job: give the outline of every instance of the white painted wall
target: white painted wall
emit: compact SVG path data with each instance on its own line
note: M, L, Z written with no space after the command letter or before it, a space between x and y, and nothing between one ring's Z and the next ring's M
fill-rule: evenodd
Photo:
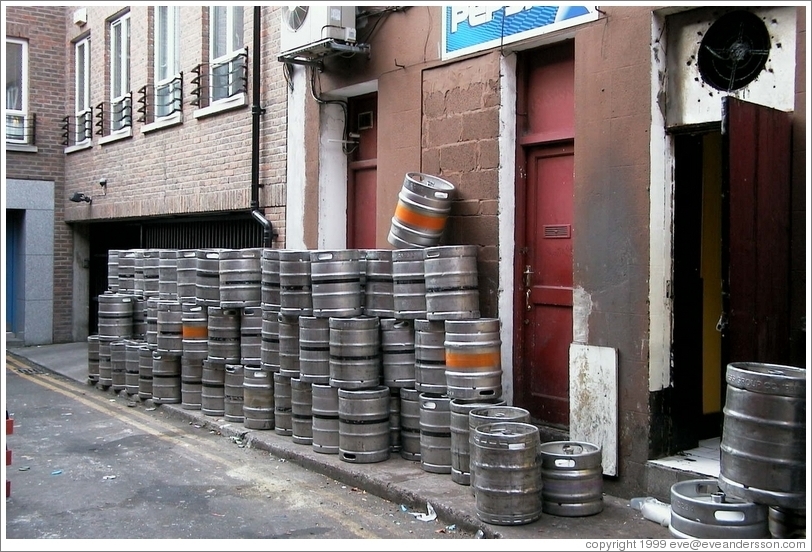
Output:
M286 240L285 249L306 249L304 238L304 194L306 175L305 139L304 135L305 121L305 99L308 93L308 88L305 68L293 66L292 74L293 91L288 90L287 152L286 219Z
M347 158L342 149L343 131L345 120L345 113L338 104L323 104L321 110L319 160L320 165L319 178L318 249L345 249L347 244Z
M516 112L516 53L501 57L500 68L500 87L501 93L499 145L500 164L499 173L499 203L498 207L499 229L499 262L498 313L501 323L501 354L503 398L509 405L513 405L513 348L514 338L513 315L514 280L515 222L516 209L515 194Z
M665 106L660 105L658 99L664 91L666 70L666 54L660 45L665 44L664 17L654 13L652 17L652 45L651 59L652 69L651 73L650 186L650 267L649 290L650 319L649 338L649 391L654 392L670 386L672 315L672 302L669 291L672 271L673 176L673 145L665 130Z

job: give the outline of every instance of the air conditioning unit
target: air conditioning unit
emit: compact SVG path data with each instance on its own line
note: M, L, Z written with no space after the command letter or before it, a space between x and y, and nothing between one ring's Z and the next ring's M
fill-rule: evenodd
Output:
M354 6L329 6L317 4L307 6L288 6L282 10L281 33L280 39L281 51L281 57L306 53L313 56L331 51L330 44L336 42L353 45L356 41L356 11Z

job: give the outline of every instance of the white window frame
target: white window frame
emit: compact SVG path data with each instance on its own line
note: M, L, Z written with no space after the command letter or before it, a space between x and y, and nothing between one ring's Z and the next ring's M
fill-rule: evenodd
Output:
M117 113L129 107L131 111L130 83L130 14L127 13L110 22L110 109L109 113L111 134L131 132L132 120L131 112L129 121L116 120ZM116 42L115 38L116 27L121 27L121 38L120 51L116 51ZM116 82L116 62L121 64L120 78Z
M6 143L27 145L29 140L26 131L28 120L29 89L28 74L28 40L12 38L6 38L6 44L12 43L21 45L21 87L19 91L21 98L21 109L11 109L8 107L9 95L8 80L6 83L6 98L5 120ZM22 130L22 138L13 137L9 132L9 124L11 118L13 128Z
M75 82L75 113L74 144L78 145L86 143L90 141L92 134L92 111L90 101L90 38L89 36L75 43L74 48ZM84 51L83 75L85 75L80 83L80 49ZM80 84L82 85L84 92L80 93Z
M154 107L154 121L161 121L181 116L179 111L173 111L173 105L181 100L181 80L176 80L179 75L180 42L179 37L179 6L156 6L154 14ZM162 8L165 8L167 35L167 44L161 44L159 31L162 17ZM163 77L161 69L164 62L166 66ZM172 98L174 102L167 103L168 98ZM162 110L168 111L164 114Z
M230 81L226 90L227 94L221 97L216 97L215 92L223 87L215 87L215 69L227 64L229 76L233 74L235 62L241 59L244 64L246 59L238 57L244 52L244 32L245 12L243 6L210 6L209 16L210 38L210 56L209 89L210 105L232 101L240 85L235 81ZM217 42L215 34L217 29L215 11L218 7L226 9L226 53L215 58L215 49ZM243 28L239 29L240 40L235 37L235 12L238 8L243 13Z

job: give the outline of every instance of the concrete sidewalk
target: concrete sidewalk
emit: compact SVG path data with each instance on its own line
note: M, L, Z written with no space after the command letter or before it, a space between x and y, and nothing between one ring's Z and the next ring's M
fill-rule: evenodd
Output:
M544 513L539 520L529 524L514 526L491 525L480 521L476 514L475 500L470 487L452 482L450 475L429 473L422 469L419 462L405 460L394 452L387 461L370 464L357 464L341 461L337 455L317 453L310 446L293 443L290 437L278 435L274 430L248 430L243 425L229 422L219 417L207 416L199 410L186 410L179 404L165 404L158 406L164 412L191 423L219 431L222 435L241 439L248 446L267 451L274 456L294 462L306 468L399 504L404 504L412 511L427 511L427 502L433 506L443 526L454 524L461 528L473 531L481 530L485 538L550 539L626 539L641 538L672 539L668 529L643 518L639 512L630 508L626 499L604 495L604 510L599 514L583 517L559 517ZM7 350L8 355L87 385L87 342L72 343L25 347L13 347ZM113 391L94 388L95 393L115 395ZM136 398L137 406L149 405Z

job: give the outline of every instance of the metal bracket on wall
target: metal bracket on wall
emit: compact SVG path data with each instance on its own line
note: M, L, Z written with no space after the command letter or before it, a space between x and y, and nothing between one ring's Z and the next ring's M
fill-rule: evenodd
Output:
M313 50L308 47L278 56L277 60L281 62L314 67L323 70L323 61L327 58L342 54L365 54L369 55L370 49L369 44L347 44L334 41L330 41L319 45L319 50Z

